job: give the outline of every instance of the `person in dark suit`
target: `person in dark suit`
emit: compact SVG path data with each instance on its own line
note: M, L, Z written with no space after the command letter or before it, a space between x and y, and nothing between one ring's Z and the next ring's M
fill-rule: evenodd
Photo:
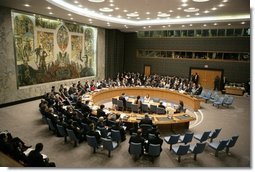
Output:
M100 105L100 107L101 108L97 109L97 116L98 118L102 117L107 118L107 116L105 112L104 111L105 105Z
M140 120L142 121L139 122L139 125L144 124L148 124L153 125L152 120L150 118L148 114L145 114L144 118Z
M123 101L124 110L126 110L126 102L125 93L121 93L123 94L119 97L120 98L118 99Z
M179 103L178 107L177 107L175 112L173 113L178 113L185 112L184 104L182 100L180 100Z
M93 111L92 110L89 106L89 100L86 100L85 104L82 104L81 109L82 113L89 114Z
M155 136L151 137L148 138L148 142L146 143L145 144L145 151L148 152L149 146L149 144L160 144L160 151L162 151L162 147L163 141L159 136L158 133L155 133Z
M136 143L141 143L142 147L142 155L144 152L143 148L144 146L144 138L142 136L142 132L140 128L139 130L138 128L137 133L136 135L132 135L129 140L129 153L130 151L130 146L131 142Z
M43 155L40 153L43 149L43 144L41 143L37 143L35 147L35 150L33 150L29 153L28 158L28 163L30 167L55 167L55 163L51 162L50 164L48 157L47 159L43 159Z
M199 81L199 75L196 73L194 76L194 83L197 85Z
M90 127L90 129L87 133L87 135L91 136L95 136L98 144L101 144L101 137L99 133L99 132L96 131L96 127L95 127L94 123L91 123L89 127Z
M166 108L163 104L163 102L159 102L161 103L157 106L164 109Z
M200 85L202 84L198 84L197 89L196 87L195 95L200 95L203 89L204 88Z

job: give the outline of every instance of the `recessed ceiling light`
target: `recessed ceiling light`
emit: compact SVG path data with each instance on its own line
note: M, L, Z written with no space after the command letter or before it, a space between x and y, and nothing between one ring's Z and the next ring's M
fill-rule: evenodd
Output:
M106 12L112 12L113 10L113 9L106 7L102 8L100 8L99 11Z
M219 24L215 23L214 23L215 26Z
M119 18L122 18L122 16L120 15L116 16Z
M150 28L151 28L151 26L147 26Z
M245 24L245 22L241 22L241 24Z
M151 14L149 13L151 12L146 12L147 15Z
M72 16L70 19L73 20Z
M183 10L186 12L198 12L200 10L197 8L191 7Z
M205 13L207 13L211 12L207 10L205 11L203 12Z
M49 10L53 9L49 6L46 8Z
M181 0L181 2L185 3L189 1L187 0Z
M201 14L199 13L194 14L197 15L197 16Z
M231 24L232 23L228 23L229 27Z
M90 21L92 21L92 19L87 19Z
M228 0L224 0L221 2L225 3L229 1Z
M167 26L162 26L164 28Z
M180 6L185 7L189 5L187 4L185 4L185 3Z
M30 7L30 5L28 4L24 4L25 7Z
M143 28L146 29L145 25Z
M175 17L178 18L182 18L179 16Z
M224 4L220 4L217 6L221 7L226 6Z
M165 13L161 13L156 16L161 17L169 17L171 15L166 13Z
M119 7L115 7L115 10L119 10Z
M140 15L137 13L130 13L126 14L128 17L138 17Z
M127 10L123 10L124 13L125 11L125 13L129 11Z
M208 0L192 0L195 2L206 2L210 0Z
M140 20L140 17L135 18L138 20Z
M193 26L191 23L189 26Z
M54 13L50 12L48 13L51 15Z
M214 7L210 10L214 10L213 11L218 9L215 7Z
M88 0L89 2L100 3L106 1L104 0Z
M74 1L75 4L80 3L78 1Z
M174 12L172 11L174 10L169 10L170 13Z
M202 26L206 27L208 25L205 24Z
M71 16L73 15L69 13L69 14L66 15Z
M110 4L111 7L116 6L114 4Z
M148 20L150 20L150 18L145 18Z
M185 25L182 25L182 27L185 27Z
M168 27L171 27L171 25L168 25Z
M183 9L179 7L180 8L176 8L179 10Z
M110 3L113 3L115 1L113 0L109 0Z

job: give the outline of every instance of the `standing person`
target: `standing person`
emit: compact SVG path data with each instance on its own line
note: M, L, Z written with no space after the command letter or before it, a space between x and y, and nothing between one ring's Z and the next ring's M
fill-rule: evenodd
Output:
M214 90L219 91L220 89L220 77L218 75L215 77L214 84Z
M197 85L199 81L199 75L196 73L194 77L194 83Z
M142 103L140 97L141 96L137 96L137 98L134 103L135 104L137 104L139 109L141 109L141 105Z
M126 110L126 102L125 93L121 93L123 94L119 97L120 98L118 99L123 101L124 110Z

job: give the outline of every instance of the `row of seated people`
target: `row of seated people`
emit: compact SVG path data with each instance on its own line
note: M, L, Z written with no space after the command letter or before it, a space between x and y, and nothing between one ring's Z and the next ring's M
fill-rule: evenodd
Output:
M30 147L32 147L33 146L28 146L18 137L13 137L11 133L7 131L3 131L1 132L0 133L0 150L7 155L8 155L21 164L26 167L56 167L56 166L54 162L50 162L48 157L45 155L40 153L43 149L43 145L42 143L38 143L36 144L34 149Z
M122 124L120 120L118 120L119 116L114 114L108 115L109 114L106 115L104 111L101 111L102 107L98 109L98 115L96 116L90 113L92 112L92 111L88 105L88 101L84 104L82 104L80 108L75 109L71 106L70 105L64 106L65 105L58 106L54 106L48 107L48 103L46 100L42 100L39 106L41 112L44 118L48 118L51 122L53 126L53 130L56 132L57 136L61 136L57 128L57 125L61 126L65 129L64 130L68 129L73 131L78 139L80 143L86 140L86 135L91 132L92 127L90 127L92 124L95 125L95 129L99 128L100 127L104 127L110 132L113 128L114 130L118 130L122 133L121 134L122 141L124 141L126 137L125 136L125 132L123 129ZM99 138L98 141L100 140Z

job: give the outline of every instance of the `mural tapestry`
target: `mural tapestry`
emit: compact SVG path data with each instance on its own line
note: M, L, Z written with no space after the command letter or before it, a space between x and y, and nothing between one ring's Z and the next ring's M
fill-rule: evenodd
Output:
M96 59L97 29L92 27L64 22L60 20L49 19L38 15L32 15L13 12L12 14L13 18L13 27L14 35L17 72L17 83L18 87L23 86L32 85L63 80L83 77L94 76L96 75Z

